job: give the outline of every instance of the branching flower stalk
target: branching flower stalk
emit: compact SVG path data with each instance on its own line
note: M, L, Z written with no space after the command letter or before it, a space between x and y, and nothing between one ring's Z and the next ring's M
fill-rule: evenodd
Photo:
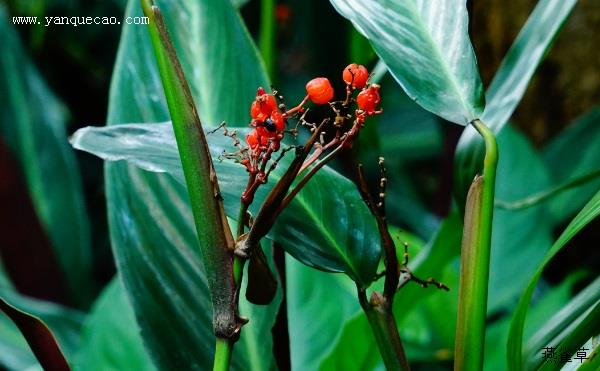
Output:
M236 152L221 155L226 158L232 158L244 166L249 174L247 186L241 196L236 241L232 238L230 226L225 215L216 174L201 123L183 72L159 10L150 0L141 0L144 12L149 19L149 28L172 121L192 208L213 304L213 324L216 341L213 369L217 371L228 370L234 343L239 339L242 326L249 321L239 315L239 299L243 270L246 260L250 259L247 299L257 304L267 304L275 297L276 281L260 248L260 241L273 226L278 216L318 170L344 149L350 148L366 118L383 112L377 108L380 101L379 86L375 84L367 86L368 72L363 66L351 64L342 73L347 86L345 100L332 102L334 92L327 78L316 78L306 83L307 96L294 108L287 110L282 97L275 92L268 95L263 88L259 88L250 109L252 130L246 137L247 147L242 145L235 132L229 130L222 124L225 135L233 139ZM295 156L285 173L271 190L260 208L254 222L248 211L258 188L267 182L270 174L285 154L294 149ZM286 129L288 119L300 116L299 125L309 127L313 135L304 145L285 148L277 158L273 159L274 154L279 151ZM331 122L329 118L323 119L319 125L305 121L305 105L309 100L318 105L328 104L335 114L333 139L326 141L323 129ZM373 321L395 324L393 317L387 316L392 312L386 311L383 317L373 312ZM385 288L385 296L394 295L400 271L393 268L396 285ZM305 174L289 192L297 177L306 170ZM387 339L401 347L399 338ZM351 105L356 101L357 109L350 114ZM353 92L362 88L354 99ZM297 127L287 132L297 133Z
M393 312L393 303L396 292L408 282L413 281L425 288L430 284L447 291L449 287L431 277L425 280L416 277L408 267L408 244L404 243L404 251L402 265L398 259L396 246L388 228L385 206L385 194L388 181L386 169L384 165L384 159L379 157L380 177L377 198L373 197L367 184L362 165L358 164L358 189L364 201L375 218L380 235L384 256L385 271L381 273L380 277L384 277L384 288L383 293L373 292L368 300L366 289L357 285L359 302L366 315L373 332L385 365L388 370L406 370L410 369L402 344Z

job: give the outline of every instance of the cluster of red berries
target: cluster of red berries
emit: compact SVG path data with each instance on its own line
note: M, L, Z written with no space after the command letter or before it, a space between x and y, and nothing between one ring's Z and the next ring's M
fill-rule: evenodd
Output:
M367 116L374 115L383 112L376 109L380 102L379 88L379 84L371 84L367 86L369 77L369 73L365 66L352 63L344 69L342 77L346 84L348 94L357 89L362 89L356 97L356 101L358 108L356 112L356 117L363 122ZM320 77L312 80L307 83L306 88L309 99L316 104L324 104L328 103L333 99L334 91L332 86L327 78Z
M252 118L251 126L256 128L247 135L246 142L251 150L263 149L269 146L275 151L279 150L280 143L286 126L287 118L294 113L303 111L303 106L309 98L314 104L321 105L330 103L334 96L334 90L329 80L324 77L318 77L309 81L306 86L307 95L301 103L293 109L285 112L280 111L274 95L266 93L265 89L261 87L258 88L255 100L251 103L250 114ZM354 89L362 89L356 97L357 106L356 117L361 123L369 116L381 113L377 108L380 102L379 85L375 84L368 85L369 73L365 66L352 63L343 70L342 78L346 82L348 97Z
M263 87L259 87L255 99L251 104L250 113L252 118L251 125L256 129L252 131L246 136L246 141L249 147L254 150L261 147L271 146L273 151L278 151L282 137L286 126L286 119L283 113L279 111L274 95L266 93Z
M348 148L352 146L352 142L367 117L383 112L377 108L380 102L379 85L375 84L368 84L369 72L364 66L356 64L350 64L343 70L342 77L346 85L346 99L341 101L333 101L334 95L334 90L329 80L323 77L318 77L311 80L305 85L307 94L301 102L293 108L286 109L281 97L274 93L268 93L260 86L250 107L251 125L253 129L246 137L247 148L241 150L238 161L244 165L250 174L248 186L242 197L243 202L250 203L258 186L266 182L270 171L267 166L274 152L279 151L286 127L288 118L294 117L296 114L305 112L304 106L309 100L315 104L322 105L328 104L336 115L335 122L335 136L329 143L316 143L314 152L302 166L302 170L316 161L322 153L335 147ZM299 119L300 124L310 126L311 130L316 129L316 124L307 123L302 115ZM354 101L356 105L353 118L349 113L353 110L352 105ZM353 94L356 90L360 90L354 99ZM276 166L277 160L272 166Z

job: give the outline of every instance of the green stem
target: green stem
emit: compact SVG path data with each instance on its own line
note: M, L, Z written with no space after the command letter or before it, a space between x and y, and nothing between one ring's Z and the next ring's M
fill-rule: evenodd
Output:
M398 331L396 322L392 312L391 306L384 297L378 294L378 303L372 303L368 301L364 290L359 290L359 301L366 315L373 332L375 339L387 370L411 370L407 360Z
M274 16L275 0L261 0L261 13L259 35L259 48L262 55L267 73L271 81L274 81L275 45L275 18Z
M216 343L214 359L213 367L213 371L228 371L231 358L232 348L232 343L226 339L217 338Z
M485 325L486 321L489 271L496 170L498 158L498 151L495 137L492 131L479 120L475 120L471 123L485 140L486 151L483 168L483 176L476 177L470 189L465 210L465 222L461 255L461 267L454 367L455 370L481 370L483 366L483 359L485 340Z
M235 244L225 212L216 174L207 142L191 92L167 29L161 11L154 4L152 0L141 0L142 8L149 21L148 28L174 131L195 224L202 260L213 305L213 329L216 337L231 338L237 336L241 325L235 315L234 301L236 292L231 277L233 268L231 254Z

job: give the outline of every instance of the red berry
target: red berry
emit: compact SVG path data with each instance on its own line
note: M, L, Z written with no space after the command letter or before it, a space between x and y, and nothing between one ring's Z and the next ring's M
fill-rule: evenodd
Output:
M252 130L246 137L246 141L248 145L251 149L254 149L260 145L265 147L268 143L269 138L260 135L258 131L259 130Z
M309 97L313 103L318 104L324 104L328 103L332 99L334 95L334 91L328 79L323 77L319 77L313 79L306 84L306 90Z
M276 131L271 131L266 127L265 126L262 122L257 125L256 130L258 134L261 138L272 138L276 136Z
M363 65L359 65L354 63L349 65L344 69L343 74L343 80L347 83L345 84L351 85L355 88L362 89L366 84L369 77L369 73L367 69Z
M259 101L255 100L256 101L253 101L251 105L250 114L252 118L259 121L263 121L266 117L267 115L262 111L261 106Z
M375 113L377 106L380 102L380 98L379 91L380 86L376 84L372 84L367 88L362 90L358 95L356 99L357 104L359 108L364 111L367 115L371 115Z
M265 93L265 91L262 87L257 89L257 95L254 101L252 102L250 110L250 114L252 118L260 121L264 121L273 111L277 110L277 105L274 95Z
M281 132L285 130L285 128L286 124L283 116L280 112L276 111L273 111L270 118L274 124L277 132Z

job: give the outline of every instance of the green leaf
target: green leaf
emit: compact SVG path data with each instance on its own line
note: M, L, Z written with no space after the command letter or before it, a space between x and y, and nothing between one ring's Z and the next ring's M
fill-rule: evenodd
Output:
M576 355L576 351L582 347L587 341L600 332L600 301L599 301L583 315L567 328L563 334L556 340L561 340L555 344L553 344L560 353L561 349L566 350L568 354ZM537 369L541 371L554 370L559 370L561 365L554 364L550 362L545 362Z
M82 332L82 338L80 350L76 359L75 370L155 370L143 346L142 339L139 328L135 320L133 310L126 296L124 288L119 278L115 277L101 293L85 321Z
M595 348L593 348L592 352L588 354L588 359L583 362L580 367L577 368L578 371L594 371L599 369L600 367L600 345L596 344L595 343ZM594 344L593 341L592 344Z
M83 321L83 314L79 312L53 303L32 299L21 295L7 288L0 288L0 309L16 324L28 343L29 347L23 347L24 343L21 337L12 326L5 322L0 326L4 329L3 334L12 337L11 341L3 336L1 347L7 347L10 351L17 350L16 354L8 354L0 356L0 362L10 367L32 366L39 362L45 367L64 370L68 360L73 360L79 345L80 328ZM35 353L37 360L29 356L30 348Z
M42 320L26 312L20 310L12 306L0 298L0 308L4 314L10 317L20 330L26 339L31 349L42 366L47 369L67 371L71 369L50 329L46 326Z
M600 171L600 165L597 160L600 156L600 107L596 107L578 119L548 143L544 148L542 154L555 183L555 185L588 173ZM553 198L550 203L548 209L555 225L563 222L581 208L600 186L600 179L596 179L575 189L570 190Z
M525 291L522 296L512 319L508 344L507 348L508 352L507 358L510 369L521 370L523 366L523 353L522 349L523 345L523 329L531 297L544 269L549 262L571 239L575 235L589 223L600 214L600 190L585 206L570 223L546 255L542 263L538 265L533 275L529 281Z
M353 183L329 167L324 167L305 187L285 210L268 236L282 244L287 251L303 263L323 270L346 273L357 282L367 286L374 277L380 254L379 238L370 213L362 201ZM72 138L73 145L110 161L126 160L146 170L157 172L167 172L173 175L183 184L183 177L172 129L169 124L144 125L140 124L127 124L101 128L90 127L79 130ZM247 179L247 174L242 166L226 161L214 163L225 203L226 212L231 217L237 217L240 196ZM225 151L234 151L231 139L215 132L207 138L214 159ZM292 157L288 155L281 160L276 171L270 177L270 182L274 183L281 177ZM266 187L262 187L256 195L254 203L255 208L262 203L267 193ZM238 133L242 137L246 132L239 128Z
M150 356L158 369L203 369L212 363L214 348L211 321L211 306L186 189L169 175L154 174L120 163L106 165L106 186L111 240L116 262ZM159 2L203 122L212 123L221 121L243 122L248 116L247 106L254 98L257 85L268 85L256 50L237 12L228 1L180 1ZM168 115L147 29L139 26L125 25L111 85L108 120L110 124L126 122L154 122L167 119ZM245 347L244 336L254 336L250 326L270 326L274 318L257 310L243 331L236 348ZM244 356L233 354L232 369L248 369L249 362ZM130 0L126 16L142 16L138 0ZM262 332L260 342L267 349L271 348L272 338ZM274 364L273 355L265 357L264 362Z
M409 96L426 109L449 121L464 125L479 117L485 105L482 83L478 72L476 59L468 35L468 16L464 0L401 0L384 2L372 0L330 0L340 14L351 21L358 31L370 40L371 44L378 55L384 61L392 75L405 90Z
M344 275L323 273L317 270L311 269L288 257L286 260L288 329L290 338L291 362L292 370L318 370L322 360L331 350L341 335L345 323L358 314L363 315L357 297L356 285Z
M530 338L536 334L540 329L549 324L548 318L560 311L562 307L568 305L573 287L576 282L577 276L581 276L576 273L568 277L555 287L542 287L538 294L536 299L531 308L531 315L524 332L526 337ZM511 319L510 314L503 316L489 325L486 334L485 361L484 370L488 371L503 370L508 370L505 349L508 337ZM541 348L537 348L537 355L541 357Z
M487 104L481 120L497 134L501 132L519 103L536 69L546 55L559 31L576 3L576 0L540 0L503 60L486 93ZM472 179L479 170L481 161L483 157L483 142L474 128L467 127L460 138L455 157L455 167L457 172L455 178L455 192L460 205L464 204L465 196ZM500 146L501 156L505 153Z
M9 18L5 12L4 7L0 6L0 32L3 36L2 49L0 53L0 95L3 101L3 108L0 115L0 134L20 163L35 209L47 233L62 271L64 281L77 304L84 305L91 299L91 259L89 226L83 198L81 180L73 151L68 145L66 129L67 114L63 106L51 92L25 53L15 30L8 22Z
M586 319L590 317L592 313L592 307L600 303L600 278L598 278L589 285L552 316L527 342L526 350L525 351L528 369L537 369L543 360L539 352L545 347L553 347L557 349L566 349L571 350L576 349L591 336L600 332L600 327L596 326L595 330ZM579 344L573 344L577 337L580 341ZM592 331L592 335L589 335L590 326ZM567 345L568 341L572 343Z

